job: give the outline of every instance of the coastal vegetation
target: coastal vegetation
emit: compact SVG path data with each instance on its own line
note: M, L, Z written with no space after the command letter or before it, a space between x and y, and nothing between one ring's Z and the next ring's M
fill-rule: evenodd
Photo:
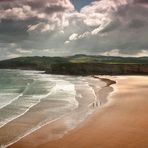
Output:
M148 74L148 57L141 57L137 58L133 57L116 57L98 56L78 55L73 55L75 56L59 57L37 57L39 56L31 57L22 57L16 58L0 61L0 68L3 69L16 69L37 70L42 70L47 72L45 73L58 74L76 75L107 74L117 75L136 74Z

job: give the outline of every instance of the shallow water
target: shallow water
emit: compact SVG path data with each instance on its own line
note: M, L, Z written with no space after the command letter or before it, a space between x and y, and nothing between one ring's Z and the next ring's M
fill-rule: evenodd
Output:
M71 76L53 75L42 74L41 72L36 71L14 70L0 70L0 146L5 146L16 141L25 135L33 131L47 123L54 122L55 120L67 115L71 113L74 118L72 121L71 125L76 126L76 123L85 119L93 110L90 106L91 106L93 102L99 101L92 86L96 86L98 90L106 84L99 80L95 80L90 77ZM17 127L16 129L12 127Z

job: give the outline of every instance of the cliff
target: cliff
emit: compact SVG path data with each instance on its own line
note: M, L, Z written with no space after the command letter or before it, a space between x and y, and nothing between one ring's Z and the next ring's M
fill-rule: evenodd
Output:
M137 58L130 58L114 57L96 56L76 55L77 56L65 57L23 57L12 59L1 61L0 62L0 68L7 69L16 69L37 70L41 70L46 71L46 73L56 74L75 75L94 75L98 74L109 75L125 75L134 74L132 75L139 74L143 74L147 75L148 73L148 59L147 57Z

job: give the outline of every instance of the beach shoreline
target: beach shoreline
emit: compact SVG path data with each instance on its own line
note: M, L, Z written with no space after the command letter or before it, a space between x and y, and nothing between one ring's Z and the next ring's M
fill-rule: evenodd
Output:
M101 97L102 99L102 104L101 103L99 104L95 102L91 104L91 107L96 109L95 110L92 114L88 115L88 118L87 116L85 120L78 124L78 125L69 131L66 131L66 134L71 131L72 130L74 130L76 128L82 127L85 122L87 122L91 117L92 115L93 117L94 112L96 112L101 109L99 108L104 106L103 105L103 104L107 103L107 97L113 90L113 88L109 86L114 83L113 82L113 81L109 79L105 79L105 80L102 78L96 77L96 78L92 76L91 77L97 80L98 79L105 83L104 87L102 87L102 88L98 90L96 89L95 91L98 101ZM53 123L47 124L42 127L38 129L32 133L23 137L14 143L11 144L7 147L20 147L19 143L21 143L23 143L20 141L27 141L24 139L28 139L28 137L32 137L32 134L34 138L34 135L38 134L38 131L43 130L41 129L47 126L48 126L48 128L52 130L52 129L56 130L57 133L59 128L65 128L60 125L61 124L63 124L64 116L63 118L58 120ZM35 145L29 142L31 144L28 144L24 146L22 146L22 144L21 145L21 147L25 147L27 146L28 148L28 146L30 147L34 147L40 144L41 143L37 144L37 142ZM52 138L54 139L52 140L58 139L65 135L64 133L61 137ZM90 86L94 89L95 89L95 86ZM29 143L27 142L23 142L24 143ZM48 141L52 141L51 139ZM58 131L61 132L61 130ZM98 97L99 94L99 99ZM55 124L57 125L54 125Z
M68 135L59 140L47 143L38 147L48 148L46 147L57 148L61 148L59 147L66 148L70 147L73 148L79 148L83 147L88 148L92 147L95 148L120 148L118 147L125 148L144 148L148 147L148 132L147 134L148 126L148 117L147 113L148 111L147 107L148 103L147 96L148 96L147 87L148 77L146 76L104 76L102 77L106 79L112 78L112 80L116 80L117 84L113 85L114 91L113 93L109 95L109 103L100 111L95 114L83 127L72 132ZM74 146L71 144L75 142Z
M109 102L103 107L92 114L90 118L83 123L83 125L77 127L58 139L50 141L44 141L43 139L48 137L48 133L51 131L49 126L46 126L39 130L35 133L19 141L10 147L15 148L24 148L28 146L29 141L35 144L28 147L57 148L83 148L81 147L88 148L92 147L95 148L120 148L118 147L125 148L144 148L148 147L148 116L147 114L148 110L147 105L148 107L148 100L147 98L148 94L147 90L148 86L147 81L148 83L148 77L146 76L99 76L99 78L106 79L110 79L117 82L116 84L111 86L114 88L114 91L108 95ZM39 142L40 144L35 145Z

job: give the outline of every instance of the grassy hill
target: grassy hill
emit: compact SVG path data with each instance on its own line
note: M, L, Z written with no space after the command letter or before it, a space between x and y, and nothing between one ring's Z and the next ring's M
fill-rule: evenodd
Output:
M64 74L72 74L76 75L81 74L79 75L99 74L148 74L148 57L135 58L127 57L114 57L98 56L78 55L74 55L76 56L62 57L22 57L1 61L0 62L0 68L11 69L24 69L39 70L43 70L47 72L47 73Z

